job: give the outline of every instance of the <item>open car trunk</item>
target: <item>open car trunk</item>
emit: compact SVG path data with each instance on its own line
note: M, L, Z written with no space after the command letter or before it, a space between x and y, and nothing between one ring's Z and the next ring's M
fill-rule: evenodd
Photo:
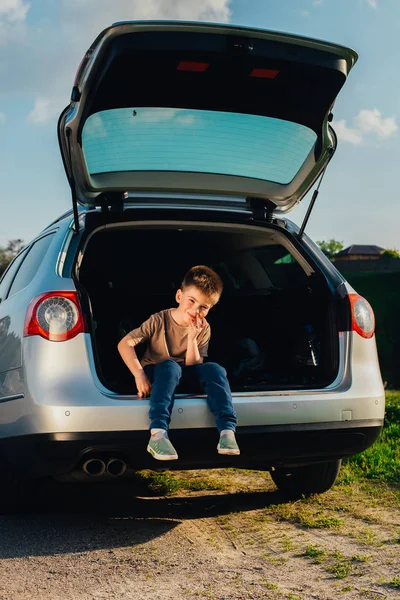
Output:
M233 392L325 387L334 380L338 369L338 329L334 298L323 275L312 268L293 246L285 235L272 228L208 224L154 224L142 222L102 227L87 238L79 268L76 272L76 283L88 300L86 304L97 373L103 384L111 391L126 394L136 394L134 379L120 357L117 348L118 341L131 330L137 327L153 313L176 305L175 292L180 286L184 273L194 264L207 264L220 275L224 284L224 291L220 300L207 317L212 331L208 360L217 362L226 368ZM176 392L195 393L199 391L180 388ZM136 346L138 356L143 355L143 348Z

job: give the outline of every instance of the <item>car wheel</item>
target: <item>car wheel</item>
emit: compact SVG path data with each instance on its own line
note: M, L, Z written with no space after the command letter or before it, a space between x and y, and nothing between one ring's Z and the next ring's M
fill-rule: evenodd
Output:
M330 489L334 484L338 476L341 464L341 460L333 460L320 463L318 463L295 467L278 467L270 471L271 476L278 489L288 495L298 497L303 495L320 494Z

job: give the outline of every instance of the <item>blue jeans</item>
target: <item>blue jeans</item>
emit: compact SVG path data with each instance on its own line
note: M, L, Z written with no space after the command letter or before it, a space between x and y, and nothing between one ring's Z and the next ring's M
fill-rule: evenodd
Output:
M214 415L219 433L226 428L235 431L237 420L232 401L230 388L225 369L216 363L210 362L190 366L180 365L173 360L168 360L154 365L146 365L144 369L147 376L152 383L149 416L151 422L149 428L159 428L168 430L174 403L175 390L182 377L190 385L200 386L207 395L207 401L210 411Z

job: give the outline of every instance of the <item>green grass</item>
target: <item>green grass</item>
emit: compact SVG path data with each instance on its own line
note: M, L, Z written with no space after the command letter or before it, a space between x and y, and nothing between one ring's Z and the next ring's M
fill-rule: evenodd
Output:
M371 558L370 555L353 555L350 560L354 562L366 562Z
M327 554L326 550L324 548L312 545L308 545L306 549L304 556L315 559L317 562L321 562L321 560L325 558Z
M400 484L400 478L400 391L387 391L386 399L385 425L379 438L371 447L362 453L344 460L339 481L339 483L344 484L359 482L365 479L372 479L382 481L389 484Z
M325 508L320 508L312 499L293 503L287 503L272 505L265 509L265 513L269 514L278 520L292 523L296 523L308 529L338 529L342 527L343 521L339 518L330 514Z
M328 568L328 572L332 573L337 579L343 579L347 577L351 572L351 567L349 563L345 562L337 562L337 563Z
M147 484L151 491L161 495L174 493L180 490L194 491L213 490L219 490L224 489L223 483L213 478L205 476L200 472L199 476L185 477L180 477L167 471L159 472L148 471L144 470L136 473L135 476L138 481Z

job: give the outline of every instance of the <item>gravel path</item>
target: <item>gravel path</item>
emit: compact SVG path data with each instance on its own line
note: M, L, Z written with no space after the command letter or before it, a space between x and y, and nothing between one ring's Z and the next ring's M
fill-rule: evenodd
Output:
M264 509L283 501L271 486L271 491L225 494L208 492L195 496L137 498L128 486L109 487L95 484L91 486L57 486L44 491L32 511L0 516L0 600L162 600L171 598L220 600L285 598L289 600L348 598L400 598L400 588L388 583L400 580L400 512L396 507L384 510L378 523L361 517L346 516L346 527L339 530L305 528L298 524L271 518Z

